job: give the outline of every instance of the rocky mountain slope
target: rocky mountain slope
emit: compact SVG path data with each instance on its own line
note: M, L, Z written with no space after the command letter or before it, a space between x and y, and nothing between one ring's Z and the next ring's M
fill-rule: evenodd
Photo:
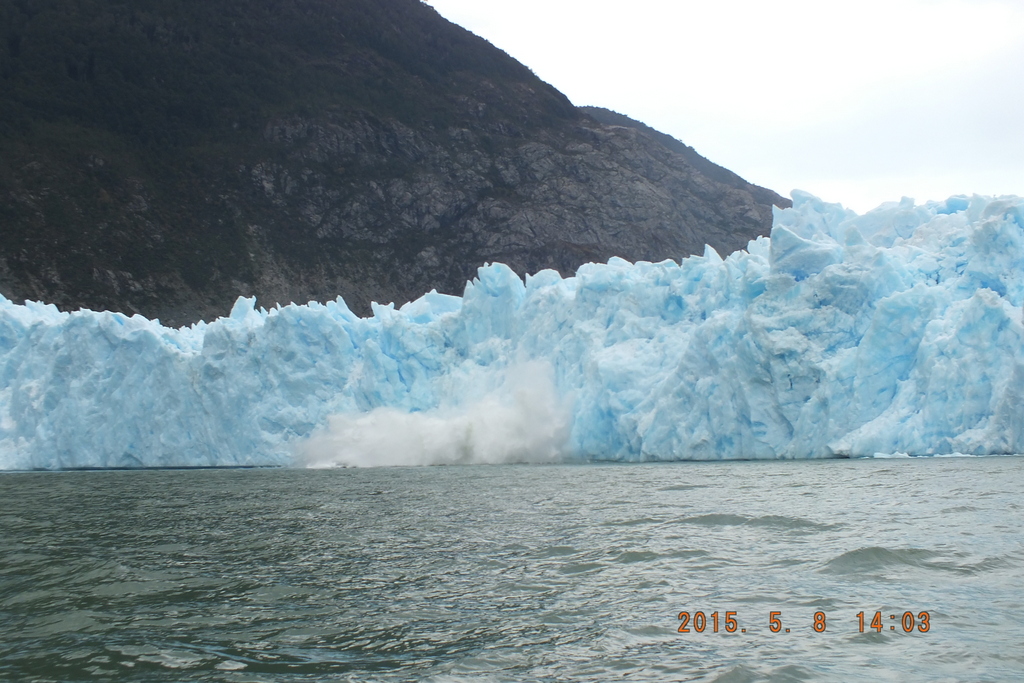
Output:
M451 23L417 0L92 0L0 1L0 132L0 293L16 301L30 298L72 308L112 309L182 324L226 314L237 295L256 295L261 305L343 296L355 313L367 314L370 300L400 303L431 289L458 294L480 264L502 260L521 274L551 267L567 275L581 263L621 256L630 260L680 258L710 245L725 254L770 229L771 205L789 202L709 162L681 143L608 110L580 109L503 52Z

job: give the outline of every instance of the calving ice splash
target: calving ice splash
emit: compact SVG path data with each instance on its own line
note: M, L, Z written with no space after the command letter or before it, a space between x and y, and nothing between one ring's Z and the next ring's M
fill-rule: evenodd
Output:
M431 293L401 307L375 306L372 318L356 318L342 301L257 311L254 299L239 299L228 318L172 330L144 318L83 311L67 314L41 304L16 305L0 296L0 468L247 465L384 465L567 459L650 460L753 458L813 458L898 453L914 455L1024 453L1024 198L960 197L916 207L909 199L860 215L796 192L793 208L776 211L771 239L761 238L723 260L712 250L680 262L587 264L569 279L547 270L522 280L501 263L483 267L462 298Z

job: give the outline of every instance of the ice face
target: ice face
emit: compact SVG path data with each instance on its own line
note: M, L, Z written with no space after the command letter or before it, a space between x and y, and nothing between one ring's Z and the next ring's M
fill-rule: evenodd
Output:
M957 196L941 203L892 202L862 216L797 191L792 209L777 210L771 239L761 238L723 260L713 249L680 262L587 264L569 279L547 270L522 280L501 263L482 267L461 298L432 292L400 308L374 305L371 318L353 316L342 300L266 310L241 297L227 318L173 330L145 318L84 311L67 314L41 304L16 305L0 296L0 468L313 464L318 466L591 458L617 460L834 457L900 452L914 455L1024 453L1024 199Z

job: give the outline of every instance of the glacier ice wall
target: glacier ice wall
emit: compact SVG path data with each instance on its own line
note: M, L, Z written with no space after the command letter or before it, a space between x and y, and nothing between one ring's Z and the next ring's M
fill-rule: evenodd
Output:
M523 281L502 264L482 267L461 298L431 293L401 307L374 305L372 318L357 318L341 300L265 311L240 298L228 317L178 330L137 316L81 311L69 314L41 304L16 305L0 296L0 468L315 464L386 464L578 457L617 460L834 457L900 452L916 455L1024 453L1024 198L965 197L917 206L910 200L887 204L862 216L802 193L794 193L794 208L776 211L771 239L761 238L723 260L712 250L680 262L587 264L570 279L546 270Z

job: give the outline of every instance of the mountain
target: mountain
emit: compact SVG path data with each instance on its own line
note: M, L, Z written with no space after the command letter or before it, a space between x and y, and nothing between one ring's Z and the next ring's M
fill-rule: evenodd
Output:
M520 274L552 267L567 275L582 263L610 258L658 260L702 252L705 242L727 254L770 229L772 204L787 206L788 201L712 164L678 141L605 109L578 108L516 60L413 0L0 0L0 292L13 300L38 299L69 309L84 307L144 314L175 326L226 314L237 295L256 295L261 305L343 296L355 313L367 314L370 300L402 303L431 289L458 294L483 262L504 261Z
M604 108L592 106L583 106L578 109L597 121L608 126L621 126L635 129L658 142L671 151L683 157L687 163L707 179L722 185L749 192L757 203L778 206L783 209L792 205L791 201L768 189L752 185L733 172L710 161L699 154L691 147L678 140L647 125L622 114Z

